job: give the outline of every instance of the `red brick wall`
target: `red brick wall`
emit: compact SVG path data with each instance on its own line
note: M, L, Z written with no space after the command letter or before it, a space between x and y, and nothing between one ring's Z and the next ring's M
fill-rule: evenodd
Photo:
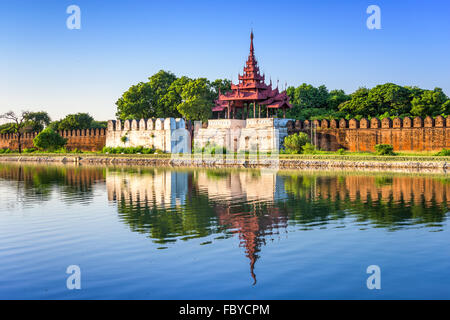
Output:
M68 139L66 147L69 150L77 149L85 151L97 151L102 149L106 143L106 129L86 129L84 130L58 131L58 133L63 137ZM16 134L0 134L0 148L9 148L12 150L18 150L18 140ZM33 147L33 139L38 133L27 133L21 138L23 149Z
M430 117L424 119L417 117L413 119L407 118L402 119L398 118L391 119L387 118L381 120L374 118L369 121L365 118L358 121L354 119L348 121L344 119L338 120L330 120L301 121L291 122L287 125L290 133L302 131L308 133L322 150L335 151L341 148L351 151L374 151L375 144L389 144L393 145L395 151L438 151L444 148L450 148L450 116L446 119L440 116L434 119Z

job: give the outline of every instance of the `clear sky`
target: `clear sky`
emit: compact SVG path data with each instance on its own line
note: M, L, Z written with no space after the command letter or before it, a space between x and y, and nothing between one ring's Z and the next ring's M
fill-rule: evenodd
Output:
M296 86L304 82L316 85L324 84L330 89L343 89L349 93L361 86L371 87L386 82L430 88L441 87L450 96L450 0L349 0L345 1L319 0L310 1L294 0L213 1L187 0L158 1L146 0L110 1L102 0L13 0L0 0L0 113L10 110L47 110L52 118L56 120L69 113L88 112L100 121L114 118L117 98L133 84L143 81L160 69L169 70L179 76L236 79L248 55L250 29L254 29L256 54L266 78ZM81 30L70 30L66 27L67 7L74 4L81 8ZM366 27L367 7L373 4L381 8L381 30L370 30Z

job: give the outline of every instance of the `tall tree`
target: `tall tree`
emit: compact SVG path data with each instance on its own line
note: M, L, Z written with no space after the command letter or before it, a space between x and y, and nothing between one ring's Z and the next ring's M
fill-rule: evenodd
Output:
M187 120L201 120L206 121L211 115L213 104L213 98L214 92L211 88L209 81L205 78L201 78L188 82L183 88L181 95L182 101L177 107L178 110L183 117Z
M68 130L87 129L91 128L91 126L94 120L90 114L86 113L79 113L75 114L70 114L61 120L57 122L56 128L53 129L60 130Z
M178 78L173 73L161 70L159 72L150 77L148 82L142 82L129 88L116 103L117 107L117 111L116 116L122 120L129 119L162 117L175 116L179 115L175 107L176 106L167 106L165 97L171 87L172 83Z
M28 112L26 118L26 119L28 126L31 126L31 131L35 132L39 132L41 131L47 126L51 123L51 119L47 112L43 111L39 111L41 112Z
M436 88L433 90L424 90L420 96L417 96L412 99L411 104L412 105L411 112L412 115L420 116L424 117L428 115L435 116L444 113L448 114L450 110L450 104L449 99L444 93L441 88Z

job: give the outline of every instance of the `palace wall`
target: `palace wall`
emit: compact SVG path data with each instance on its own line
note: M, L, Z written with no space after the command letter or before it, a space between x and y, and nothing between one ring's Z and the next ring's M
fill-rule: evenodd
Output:
M450 116L445 119L441 115L435 118L427 117L424 119L417 117L413 119L406 117L404 119L396 118L392 119L388 118L381 120L373 117L370 121L364 118L359 121L354 119L348 120L343 119L339 120L290 121L288 124L288 130L290 134L301 131L307 133L311 139L320 149L328 151L335 151L341 148L351 151L375 151L375 145L380 144L389 144L393 145L395 151L438 151L444 148L450 148Z
M94 151L101 150L105 146L106 138L106 129L84 129L82 130L75 130L57 131L61 136L68 139L66 147L68 150L72 150L76 149L84 151ZM16 134L0 134L0 149L7 148L14 150L18 150L18 139ZM22 149L34 147L33 140L37 135L39 133L35 132L33 133L26 133L21 137L22 145Z
M200 126L198 123L194 124L194 144L196 148L204 147L209 144L210 145L221 146L225 147L227 151L235 152L246 151L269 151L274 150L281 146L284 139L288 134L287 123L292 120L287 119L269 118L253 118L255 119L239 120L233 119L209 120L207 126Z
M387 118L380 120L376 118L356 120L332 120L296 121L288 119L265 118L241 120L228 119L216 120L209 120L207 124L194 123L194 143L196 147L203 147L208 144L222 146L231 151L245 151L252 150L266 151L275 149L278 143L281 147L284 137L295 132L304 132L308 134L313 142L322 150L335 151L341 148L351 151L374 151L377 144L392 144L395 151L438 151L446 148L450 149L450 116L446 118L439 117L393 119ZM191 141L183 119L168 118L164 119L116 120L109 120L107 129L96 129L61 131L57 133L68 139L67 149L72 150L94 151L101 150L105 145L109 147L134 147L141 146L158 149L167 152L190 152ZM0 134L0 148L18 149L17 134ZM22 148L33 148L33 139L38 133L27 133L22 136ZM125 135L126 141L121 140Z
M187 130L185 129L186 125L184 120L179 118L159 118L155 119L126 120L122 122L121 120L109 120L106 138L106 147L135 147L142 146L146 148L150 148L159 149L165 152L190 152L190 139Z

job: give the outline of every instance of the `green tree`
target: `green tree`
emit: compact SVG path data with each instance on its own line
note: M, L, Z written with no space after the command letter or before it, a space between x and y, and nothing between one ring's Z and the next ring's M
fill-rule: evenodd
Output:
M213 99L214 93L210 85L209 81L205 78L200 78L189 82L184 85L181 95L182 101L177 107L178 110L183 117L187 120L201 120L206 121L211 115L211 110L213 106Z
M368 96L369 102L371 105L376 106L376 110L374 110L372 114L360 114L366 116L373 116L389 112L390 115L394 116L398 116L405 113L409 112L411 107L410 102L410 92L407 88L391 83L385 83L387 84L378 85L371 89L370 90Z
M17 135L18 143L18 150L20 154L22 151L22 137L25 131L25 127L27 126L27 120L29 116L30 112L28 111L23 111L20 115L16 115L13 111L9 111L9 112L0 115L0 119L5 119L8 121L10 121L8 130L10 133L14 133Z
M339 110L351 116L362 115L364 116L375 115L377 114L377 108L374 104L372 100L371 102L368 97L370 89L364 88L359 88L359 89L350 95L351 99L339 105Z
M302 132L294 134L288 136L284 138L284 146L287 152L289 153L298 154L302 152L304 146L309 142L309 138L307 134Z
M162 70L159 71L159 72L150 77L148 82L142 82L132 86L116 101L117 109L116 116L122 120L131 119L147 118L179 116L175 105L167 104L168 97L165 96L169 91L173 82L177 80L176 76L172 73Z
M53 151L61 148L65 146L67 142L67 139L62 137L56 132L51 128L46 128L41 132L33 139L33 143L35 147L39 148L41 150L46 150Z
M352 98L343 91L345 90L331 90L329 93L327 104L327 108L333 110L338 110L339 105L351 99Z
M66 116L66 117L52 125L51 128L55 130L65 130L90 129L94 121L94 119L87 113L79 113L75 114L70 114Z
M424 90L420 96L417 96L412 99L411 104L412 105L411 112L412 115L425 117L426 115L435 116L443 113L448 114L450 110L450 106L449 99L444 93L441 88L436 88L433 90Z
M166 117L169 116L179 117L180 115L179 111L177 110L177 106L182 103L182 93L185 85L193 80L189 78L184 76L183 77L176 79L171 85L168 89L167 92L161 100L161 101L164 106L165 110L172 110L164 116Z
M215 94L214 95L214 100L218 99L219 91L219 89L222 94L228 93L227 92L231 91L231 81L226 79L217 79L211 83L211 87L213 88Z
M48 113L44 111L39 111L41 112L29 112L26 114L26 118L27 126L31 127L30 131L33 132L39 132L41 131L47 126L51 123L51 119L48 114Z

